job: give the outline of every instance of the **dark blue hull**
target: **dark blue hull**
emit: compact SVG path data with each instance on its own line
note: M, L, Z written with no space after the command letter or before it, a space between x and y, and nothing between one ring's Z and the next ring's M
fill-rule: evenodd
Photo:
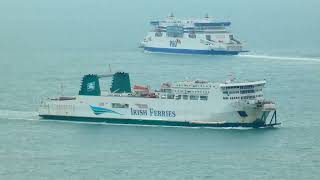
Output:
M46 119L59 120L70 121L91 122L95 122L115 124L121 124L142 125L149 125L170 126L191 127L250 127L254 128L265 127L271 126L262 122L252 123L219 123L215 124L211 123L193 123L182 121L174 121L152 120L147 120L125 119L115 119L103 118L81 117L62 116L46 115L39 115L43 118Z
M183 49L165 48L160 48L148 47L144 47L144 50L149 52L164 53L184 54L192 54L209 55L237 55L241 52L248 52L246 51L224 51L206 50L201 50L187 49Z

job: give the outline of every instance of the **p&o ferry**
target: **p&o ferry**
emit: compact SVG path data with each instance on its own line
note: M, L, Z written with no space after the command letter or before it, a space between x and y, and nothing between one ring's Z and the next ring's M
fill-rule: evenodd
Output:
M243 46L241 42L235 38L233 34L226 29L231 25L231 22L223 22L217 21L213 18L207 15L201 19L188 19L182 20L178 19L172 14L163 20L151 21L152 30L147 35L141 43L140 47L144 49L144 51L150 52L165 53L197 54L214 55L236 55L242 52L248 52L243 50Z
M266 83L266 80L256 81L249 81L239 82L234 79L221 82L213 82L205 80L190 80L174 82L168 82L162 83L159 90L152 90L148 85L137 85L131 86L130 78L128 73L120 72L107 75L88 74L83 77L79 93L75 96L60 96L43 100L39 108L39 116L46 119L98 122L121 124L160 125L171 126L202 127L266 127L278 125L276 113L276 108L274 103L265 99L262 91ZM112 78L111 88L107 91L100 90L100 78Z

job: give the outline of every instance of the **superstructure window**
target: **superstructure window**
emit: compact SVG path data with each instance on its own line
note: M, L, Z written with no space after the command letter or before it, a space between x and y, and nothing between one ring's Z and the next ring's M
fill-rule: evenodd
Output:
M175 96L176 101L177 100L180 100L181 99L181 95L179 95Z
M190 100L198 100L199 98L199 96L191 95L190 98Z
M194 33L189 33L188 37L191 38L195 39L196 38L196 34Z
M170 37L183 37L184 31L183 27L179 26L167 26L167 36Z
M211 35L206 35L206 40L211 41Z
M245 96L241 97L241 99L254 99L256 97L254 96Z
M162 37L162 32L156 32L155 35L157 37Z
M172 89L162 89L160 90L161 92L172 93Z
M254 93L256 91L252 90L243 90L242 89L241 94Z
M208 100L208 96L200 96L200 100Z
M247 85L245 86L240 86L240 89L251 89L255 87L252 85Z
M112 103L112 108L129 108L129 104L116 103Z
M238 94L240 92L238 91L229 91L229 94Z
M240 99L240 97L230 97L230 99Z
M188 95L183 95L183 99L186 100L188 100Z
M174 99L174 95L172 94L168 94L167 97L167 99Z

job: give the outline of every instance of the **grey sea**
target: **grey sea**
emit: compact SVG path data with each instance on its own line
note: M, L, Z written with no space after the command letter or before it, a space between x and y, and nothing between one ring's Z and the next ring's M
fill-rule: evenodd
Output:
M142 0L133 1L99 0L42 1L36 0L23 1L13 0L1 0L0 5L0 179L78 179L135 179L139 180L162 179L185 179L189 180L204 179L298 179L320 179L320 49L320 11L320 1L316 0L248 1L250 0L226 1L207 0L191 1L164 0L160 1ZM158 88L161 82L198 78L216 81L226 80L230 74L242 80L255 80L266 79L265 96L277 103L278 120L282 123L278 128L268 129L259 129L229 128L223 129L162 127L110 125L95 123L84 123L42 120L37 117L37 108L43 98L59 95L75 95L79 91L81 78L84 74L108 72L109 63L113 71L129 71L133 84L149 84L154 88ZM207 13L221 20L228 20L232 22L231 29L237 39L242 40L250 52L237 56L169 55L144 53L137 47L150 28L148 22L153 19L166 16L173 11L177 17L202 17ZM102 89L107 89L109 83L107 79ZM63 93L59 86L63 83Z

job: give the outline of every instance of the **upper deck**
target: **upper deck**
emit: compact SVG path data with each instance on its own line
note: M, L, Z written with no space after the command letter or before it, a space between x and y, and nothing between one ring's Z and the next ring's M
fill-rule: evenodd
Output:
M175 16L171 15L169 16L163 20L155 20L150 22L150 23L153 27L152 31L156 31L165 32L171 28L172 27L179 27L185 31L183 32L197 32L217 30L225 30L226 28L227 27L231 25L231 22L221 22L217 21L213 18L208 16L203 17L205 18L194 19L196 18L186 19L177 19Z
M210 93L215 90L220 92L224 95L223 99L238 99L254 99L258 97L263 97L262 90L267 81L255 81L237 82L233 80L228 80L224 82L212 82L205 80L195 80L193 81L181 81L173 83L163 83L159 92L159 97L164 98L170 96L182 96L186 99L191 99L195 100L199 99L207 100Z
M129 74L125 73L115 73L113 76L112 87L111 85L110 91L100 91L99 76L95 75L88 75L84 76L79 94L79 95L94 96L104 96L146 98L174 99L179 100L181 99L186 100L207 100L212 97L211 93L225 100L230 99L234 100L241 99L254 99L262 97L262 90L267 81L254 81L238 82L233 79L222 82L212 82L205 80L191 80L172 82L174 83L167 82L161 84L160 89L156 90L152 90L149 86L143 85L134 85L132 88L130 84ZM100 76L101 78L106 76Z

